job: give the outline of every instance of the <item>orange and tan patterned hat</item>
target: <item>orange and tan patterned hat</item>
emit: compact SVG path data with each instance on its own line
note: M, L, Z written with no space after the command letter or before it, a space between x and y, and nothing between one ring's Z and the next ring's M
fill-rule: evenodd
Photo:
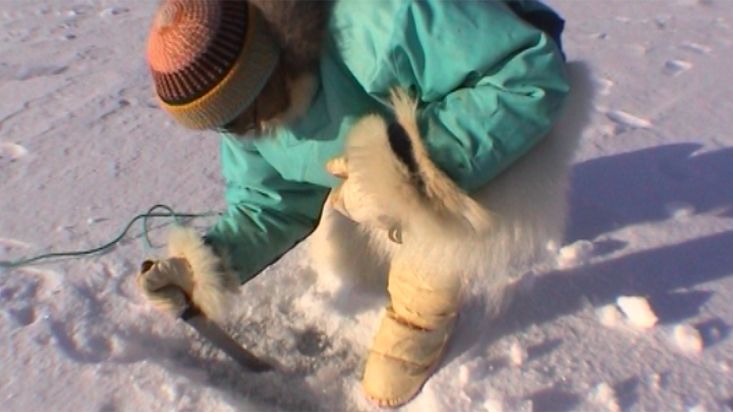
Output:
M217 128L231 121L253 102L264 86L277 64L279 53L279 48L269 33L258 10L244 1L178 0L166 0L159 8L154 19L147 43L147 58L161 107L186 127L197 129Z

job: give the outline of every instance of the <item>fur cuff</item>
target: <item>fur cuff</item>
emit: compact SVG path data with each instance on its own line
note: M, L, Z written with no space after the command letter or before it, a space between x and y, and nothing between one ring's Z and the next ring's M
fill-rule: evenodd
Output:
M466 229L477 234L489 230L491 220L488 212L463 191L432 162L420 136L416 120L416 102L411 99L401 89L393 89L391 97L397 121L389 125L380 116L368 116L356 124L349 135L345 152L348 165L348 177L357 179L361 191L368 193L402 226L402 230L408 232L419 232L428 226L443 231L456 229L465 234Z
M423 266L430 272L438 268L451 277L466 269L461 262L468 252L476 249L477 241L486 236L492 226L492 219L489 213L462 190L432 162L420 136L416 120L416 103L401 90L394 89L391 98L397 121L388 125L384 119L378 116L367 116L356 124L348 137L345 154L349 182L353 179L360 192L369 194L373 204L378 205L380 214L389 218L389 223L401 231L401 245L398 249L395 258Z
M169 257L184 257L188 262L192 271L193 288L191 302L210 318L218 322L225 320L230 294L236 291L237 283L235 275L226 270L220 257L215 254L211 248L204 244L203 240L195 230L177 225L170 232L168 242Z

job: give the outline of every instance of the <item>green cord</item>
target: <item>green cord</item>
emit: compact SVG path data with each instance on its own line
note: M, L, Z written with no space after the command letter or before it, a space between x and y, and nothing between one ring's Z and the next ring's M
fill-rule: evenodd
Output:
M109 242L101 246L91 249L79 251L49 253L27 258L10 261L0 261L0 268L14 268L26 265L42 260L60 257L74 257L94 254L105 250L113 246L123 239L134 223L142 218L143 234L146 247L151 248L153 247L148 235L148 219L156 217L173 217L176 224L181 224L180 218L190 218L214 216L220 214L217 212L195 213L177 213L170 207L166 205L158 204L149 209L146 213L140 214L134 217L126 226L119 235ZM153 213L157 209L164 209L169 213Z

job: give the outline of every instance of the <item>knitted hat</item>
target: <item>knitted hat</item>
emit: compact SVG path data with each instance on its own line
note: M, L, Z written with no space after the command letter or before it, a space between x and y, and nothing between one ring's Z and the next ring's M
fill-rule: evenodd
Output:
M147 59L161 106L184 126L196 129L216 128L230 122L253 102L266 83L278 61L279 49L274 40L270 35L258 10L244 1L176 0L166 0L159 8L154 19L147 43Z

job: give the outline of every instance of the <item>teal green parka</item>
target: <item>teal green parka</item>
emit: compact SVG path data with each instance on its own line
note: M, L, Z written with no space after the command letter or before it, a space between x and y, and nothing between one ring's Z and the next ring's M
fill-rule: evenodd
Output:
M266 138L249 139L222 133L220 154L226 189L227 211L207 233L206 240L220 255L227 257L230 266L244 283L312 232L317 222L328 191L340 182L325 172L324 163L341 153L346 135L354 123L364 114L379 113L389 117L388 97L390 88L400 85L419 97L418 122L432 160L465 190L472 191L485 184L533 147L550 130L568 90L561 51L547 29L541 30L517 16L516 12L539 10L561 22L558 17L538 3L525 0L507 4L496 1L424 1L340 0L334 4L319 65L319 87L311 106L303 118L286 127L279 128Z

